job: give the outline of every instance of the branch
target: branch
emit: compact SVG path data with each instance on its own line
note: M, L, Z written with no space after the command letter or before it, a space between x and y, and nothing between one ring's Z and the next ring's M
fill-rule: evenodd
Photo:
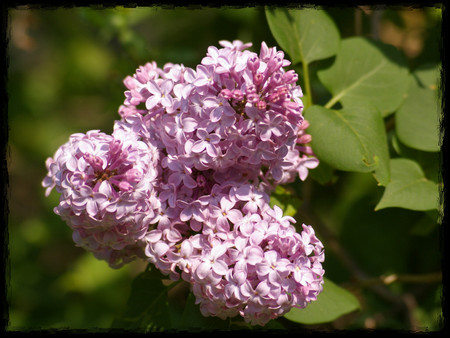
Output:
M364 280L359 280L359 286L365 287L365 286L378 284L389 285L395 282L412 283L422 284L431 283L435 283L442 282L442 272L435 272L437 273L432 273L417 275L410 275L412 274L402 275L393 274L386 276L381 276Z

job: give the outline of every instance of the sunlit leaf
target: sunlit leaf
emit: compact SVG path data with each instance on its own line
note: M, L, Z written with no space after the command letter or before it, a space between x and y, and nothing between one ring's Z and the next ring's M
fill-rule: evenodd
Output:
M327 58L336 54L340 40L339 32L334 22L324 10L309 8L296 9L278 8L266 8L266 15L270 29L276 40L283 49L290 56L292 63L304 62L308 64L314 61Z
M439 141L440 127L439 123L440 111L440 104L437 90L438 86L437 67L435 67L430 70L423 69L418 71L417 74L413 74L413 78L405 100L402 106L396 113L396 133L399 139L406 145L413 148L424 151L436 152L439 151ZM434 83L432 82L434 77Z
M424 151L412 148L405 145L399 140L394 132L391 136L391 144L393 149L399 157L406 158L410 159L418 163L422 169L426 177L436 183L440 181L440 174L442 170L440 163L440 152L432 152Z
M362 105L340 110L327 109L320 106L312 106L305 111L305 117L310 123L308 131L312 136L312 148L320 160L339 170L361 172L373 172L379 184L384 185L389 182L389 169L388 162L389 158L387 142L383 121L378 111L366 105Z
M416 68L412 74L412 75L416 77L418 83L421 87L426 88L431 90L435 90L439 87L441 79L441 75L442 69L440 64L425 64Z
M332 98L326 107L331 108L338 102L345 106L356 104L373 104L381 113L383 117L395 111L403 101L409 81L409 72L404 59L400 53L395 47L359 37L353 37L342 40L334 63L330 68L318 72L319 79L332 94Z
M391 182L387 185L383 195L375 210L391 207L396 207L422 211L434 209L438 209L439 205L439 192L438 185L425 177L421 168L416 162L409 159L399 158L390 160L391 178Z
M324 282L323 291L318 295L317 300L312 302L303 309L292 308L284 317L295 322L310 325L331 322L342 316L361 309L358 299L350 292L334 283L326 278L324 278Z

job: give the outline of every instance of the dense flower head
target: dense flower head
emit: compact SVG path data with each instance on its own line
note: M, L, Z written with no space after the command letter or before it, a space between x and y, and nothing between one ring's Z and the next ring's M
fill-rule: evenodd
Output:
M303 117L302 89L297 85L298 75L292 70L284 70L291 63L284 58L284 53L262 43L259 54L248 50L252 43L220 41L221 48L210 46L200 64L194 69L177 64L167 63L161 68L153 61L139 67L133 75L124 78L125 98L119 109L120 120L115 121L111 136L97 130L72 135L46 163L49 172L43 181L47 196L54 187L61 195L59 205L54 209L73 230L73 238L76 244L94 253L97 258L107 260L112 267L118 267L138 257L145 259L173 280L183 279L189 283L203 314L223 318L241 316L251 325L264 325L270 320L283 315L293 307L303 308L322 291L324 251L311 226L303 224L296 229L294 218L284 215L279 207L270 205L270 194L277 185L307 178L310 169L317 167L318 161L309 145L312 137L306 132L309 124Z
M223 48L209 47L207 53L195 70L178 64L166 64L161 70L154 61L140 67L133 76L128 76L124 81L126 88L124 104L118 109L123 120L136 115L143 115L149 128L155 131L171 162L176 162L183 172L211 170L222 172L242 168L254 183L272 187L276 184L291 182L298 176L304 181L309 170L318 166L318 160L306 145L311 139L305 132L307 124L302 115L303 104L301 87L295 84L299 76L293 71L283 69L291 63L284 58L284 53L262 43L259 54L244 49L252 45L239 41L220 41Z
M165 274L174 280L181 278L191 283L193 292L204 316L217 316L223 319L239 315L251 324L265 325L268 321L284 314L293 307L304 308L309 302L313 301L322 290L324 271L321 264L324 259L323 246L316 236L311 226L302 225L302 232L298 233L293 225L295 221L292 217L284 216L282 211L278 206L269 207L269 197L266 193L258 191L253 185L230 182L230 184L215 185L212 192L179 207L190 209L186 212L164 212L165 220L147 234L146 254L152 263Z
M71 135L69 141L60 147L52 158L48 158L46 162L48 173L42 182L48 196L54 187L61 195L59 204L55 209L55 213L61 216L73 230L73 238L76 244L94 253L97 258L106 260L115 268L138 256L142 257L143 247L143 239L146 234L150 220L154 217L155 205L152 200L155 195L154 185L157 175L158 154L150 144L137 140L136 135L118 130L111 136L97 130L93 130L83 134L79 133Z

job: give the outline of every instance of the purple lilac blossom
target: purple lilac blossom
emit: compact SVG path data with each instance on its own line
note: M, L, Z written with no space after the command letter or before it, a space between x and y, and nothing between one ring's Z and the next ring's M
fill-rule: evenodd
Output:
M48 158L46 162L48 173L43 182L47 197L54 187L60 195L60 203L54 210L73 230L73 239L77 245L93 252L97 258L105 260L113 267L119 267L137 257L144 257L145 237L150 223L158 209L154 202L155 191L154 186L157 176L158 152L148 143L139 141L136 136L118 129L111 136L95 130L71 135L69 141L57 150L53 158Z
M284 58L284 52L268 47L263 41L259 54L246 50L251 44L245 44L240 41L219 41L223 48L209 47L207 53L195 70L181 65L167 64L161 69L153 62L139 68L133 76L128 76L124 81L126 88L124 104L118 110L123 120L132 115L146 116L147 127L154 131L169 156L188 172L194 169L201 171L210 170L224 174L236 168L244 168L254 184L263 186L268 192L277 185L291 182L298 177L305 181L309 170L317 167L318 161L308 146L311 137L304 132L308 124L303 118L302 90L296 83L298 76L294 71L283 69L291 63Z
M72 227L74 242L117 267L138 257L148 260L172 280L188 281L204 316L216 316L223 319L240 315L251 325L264 325L270 320L286 314L292 307L303 308L322 291L324 251L311 226L303 224L299 233L294 226L295 219L284 215L280 207L269 207L270 194L277 185L292 182L298 177L303 181L319 163L310 146L311 136L305 132L309 124L302 116L302 89L297 85L298 75L293 71L283 69L291 63L284 58L284 53L262 43L259 54L246 50L252 43L219 41L222 48L211 46L196 69L169 63L160 68L153 62L140 66L133 75L125 78L125 100L119 108L120 121L115 121L113 135L107 135L97 131L74 135L47 162L48 174L43 182L47 196L54 187L61 194L60 203L54 210Z
M150 261L173 280L183 279L191 284L194 295L203 315L208 316L217 316L223 319L239 315L252 325L264 325L270 320L286 314L293 307L304 308L308 303L317 299L317 295L322 291L324 271L321 264L324 260L323 244L317 239L311 226L303 224L301 233L297 232L294 226L295 220L291 217L285 216L279 207L270 208L269 197L266 193L257 191L256 186L231 182L219 185L214 185L215 189L208 195L202 195L203 207L192 212L191 218L183 222L179 213L173 213L169 224L160 225L147 234L146 254ZM248 206L253 197L255 203Z

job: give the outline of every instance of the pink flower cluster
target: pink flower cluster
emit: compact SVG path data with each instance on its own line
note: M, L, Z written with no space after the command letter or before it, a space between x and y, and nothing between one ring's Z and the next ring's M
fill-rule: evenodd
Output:
M298 173L303 181L308 174L308 169L318 166L318 160L313 155L311 148L304 145L310 142L310 136L305 133L307 122L303 123L301 89L296 83L298 76L292 69L286 72L283 68L291 63L284 58L284 53L262 43L259 55L244 49L250 46L239 41L230 42L220 41L223 48L209 47L207 54L195 70L176 64L167 64L161 69L153 62L140 67L133 76L128 76L124 82L127 88L125 101L118 111L124 120L136 123L136 115L141 116L148 129L155 132L158 141L167 154L167 166L177 166L177 170L191 176L192 170L204 171L210 169L221 175L232 170L239 174L246 174L246 179L266 185L280 184L292 181Z
M259 54L245 50L252 45L236 41L220 41L222 48L211 47L195 70L178 64L166 64L161 70L154 61L140 67L123 81L126 87L124 104L119 108L120 120L115 121L112 136L93 130L85 134L75 134L47 162L48 174L43 182L47 196L54 187L61 195L59 205L54 209L73 230L74 242L117 267L137 257L145 258L173 280L181 278L190 283L203 315L224 318L241 315L248 323L262 325L295 307L302 308L315 299L322 289L324 271L321 264L324 259L323 247L310 226L303 224L301 233L297 232L292 217L284 216L281 208L269 206L270 192L279 184L291 182L298 177L305 181L309 170L317 167L318 161L308 144L312 138L306 132L308 124L302 117L302 91L296 83L298 76L293 70L283 70L289 63L283 53L262 43Z
M192 285L192 290L204 316L217 316L223 319L240 315L251 324L265 325L269 320L285 314L293 307L302 308L315 299L322 289L324 271L321 264L324 259L323 246L315 235L311 226L302 225L303 230L300 235L292 224L296 221L291 217L285 216L279 207L270 208L269 203L269 196L250 184L241 184L231 181L225 184L216 184L210 193L179 207L183 210L179 213L170 208L159 221L158 226L147 234L146 254L158 269L175 281L180 276Z
M61 146L52 158L48 158L46 162L48 173L43 182L47 197L54 187L61 194L59 205L53 210L73 229L73 239L76 244L94 253L97 258L107 260L112 267L119 267L138 256L143 257L142 249L145 244L144 238L150 223L158 212L153 201L156 197L157 167L159 152L150 144L139 140L136 134L128 133L118 130L110 135L94 130L83 134L73 134L67 143Z

